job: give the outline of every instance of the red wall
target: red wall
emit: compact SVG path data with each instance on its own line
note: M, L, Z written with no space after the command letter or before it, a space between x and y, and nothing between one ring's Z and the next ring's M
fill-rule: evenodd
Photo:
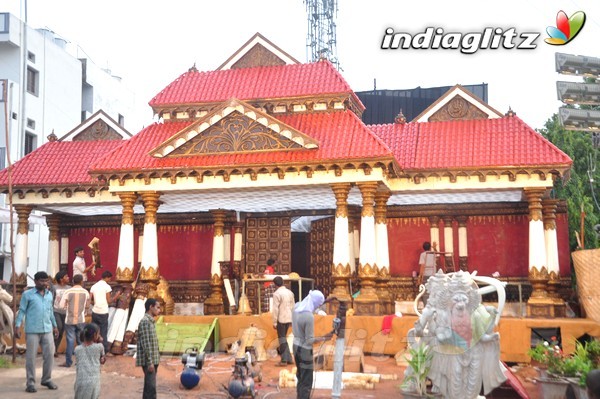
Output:
M159 267L161 275L168 280L194 280L209 279L212 253L213 235L212 225L159 225L157 234L158 246ZM118 251L120 232L120 227L108 227L96 228L88 227L71 229L69 239L69 258L68 271L72 277L72 263L75 257L74 249L79 246L84 247L86 264L91 264L91 253L87 245L93 237L98 237L100 241L101 258L103 269L99 270L95 276L88 275L90 281L98 281L103 270L109 270L115 275L118 256ZM139 235L136 229L134 235L134 278L138 272L138 251Z
M503 276L518 277L526 277L528 273L529 241L529 221L527 215L502 215L500 216L476 216L470 217L467 223L468 266L470 271L477 270L480 275L490 275L497 271ZM410 276L413 270L417 270L419 255L422 250L422 242L430 240L429 220L425 218L396 218L388 220L388 233L390 256L390 273L395 276ZM568 222L566 214L558 214L556 219L560 270L561 276L570 276L570 257L568 237ZM458 266L458 227L455 221L453 227L455 265ZM440 221L440 244L439 249L450 251L445 247L443 230L444 224Z
M390 262L390 274L396 276L410 276L413 270L418 272L418 262L420 253L423 251L422 246L423 242L430 240L430 231L428 219L423 217L417 217L415 218L394 218L388 220L388 239Z
M88 277L89 281L96 281L100 279L103 271L106 270L111 271L115 276L118 256L118 252L120 233L120 227L87 227L85 228L74 228L70 230L69 241L68 272L72 278L72 264L75 258L74 249L80 246L84 248L84 257L87 265L90 265L92 261L91 252L88 244L94 237L98 237L100 240L99 244L101 261L103 268L97 270L95 277L88 273ZM137 249L137 235L136 233L135 245ZM133 253L137 256L137 250Z
M557 228L557 234L559 257L559 262L560 274L562 277L571 275L571 269L570 264L571 260L569 242L568 216L565 212L561 214L557 214L556 224Z
M478 216L470 217L467 224L468 264L469 270L477 270L480 275L490 275L497 271L503 276L524 277L528 275L528 262L529 252L528 247L529 223L527 215L503 215L499 216Z
M206 280L210 278L210 271L212 254L213 238L213 225L160 225L158 228L159 263L160 273L166 280Z

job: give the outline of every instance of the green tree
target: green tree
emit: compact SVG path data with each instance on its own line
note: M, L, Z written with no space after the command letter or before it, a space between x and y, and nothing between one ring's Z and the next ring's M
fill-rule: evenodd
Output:
M593 227L600 222L600 210L595 201L600 195L600 168L596 168L596 156L597 150L592 143L592 133L588 132L565 130L561 124L556 113L545 124L545 128L538 130L542 135L568 155L574 161L569 175L555 182L553 191L556 198L566 200L569 224L569 238L571 250L576 249L578 245L576 240L575 231L581 233L581 209L585 214L584 229L585 239L584 244L586 248L596 248L598 244L598 239Z

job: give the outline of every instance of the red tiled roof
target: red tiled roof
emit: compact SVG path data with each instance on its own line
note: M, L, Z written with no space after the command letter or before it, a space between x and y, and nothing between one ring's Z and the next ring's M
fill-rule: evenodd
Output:
M48 142L20 160L13 165L12 181L14 186L67 185L88 185L97 182L88 173L90 164L125 142L120 140L82 141ZM0 171L0 186L8 186L7 168Z
M437 122L375 125L369 126L392 150L401 167L408 170L423 169L465 169L487 167L521 167L545 165L569 165L573 162L567 155L526 124L517 116L492 119L466 120L458 120Z
M364 109L359 99L342 76L329 61L325 60L314 63L233 69L204 72L190 71L184 73L155 96L149 103L152 108L167 105L219 102L234 98L245 100L294 97L316 95L346 93L351 94L357 103Z
M318 141L319 145L318 149L287 151L264 151L255 152L159 158L149 155L149 151L194 122L172 122L161 124L153 124L146 128L92 166L94 173L147 170L161 170L200 167L241 166L323 162L340 160L371 159L378 157L393 158L390 149L371 131L363 123L352 111L343 111L330 113L315 113L278 116L278 120L304 133Z

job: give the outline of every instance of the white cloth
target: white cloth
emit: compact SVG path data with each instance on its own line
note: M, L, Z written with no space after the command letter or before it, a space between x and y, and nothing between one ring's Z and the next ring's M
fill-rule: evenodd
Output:
M86 267L85 259L83 257L79 257L77 256L73 262L73 276L74 276L79 274L83 276L83 281L85 282L88 280L87 275L88 274L84 272Z
M100 314L109 314L109 306L107 301L106 294L112 292L112 288L105 280L100 280L91 287L90 292L92 294L94 303L92 310L93 313Z
M116 341L122 341L124 336L127 323L127 313L125 309L116 309L111 323L109 323L109 329L107 339L109 343Z

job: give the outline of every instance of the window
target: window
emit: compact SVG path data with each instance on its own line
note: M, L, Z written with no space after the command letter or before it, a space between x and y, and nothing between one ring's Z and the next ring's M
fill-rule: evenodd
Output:
M0 13L0 33L8 33L9 31L9 13Z
M0 169L4 169L6 166L6 148L4 147L0 147Z
M123 127L124 127L124 116L120 114L118 114L118 124Z
M34 63L35 63L36 57L34 53L30 51L28 51L28 55L27 56L28 60Z
M37 138L35 134L26 131L25 138L24 151L24 155L26 155L32 152L32 151L36 149L37 143Z
M28 67L27 70L27 91L32 94L37 96L39 93L38 88L39 90L39 72L32 68Z
M27 118L27 127L31 129L35 129L36 124L35 120L33 120L29 118Z
M4 102L5 101L4 96L5 88L7 84L7 80L3 79L0 79L0 102Z

